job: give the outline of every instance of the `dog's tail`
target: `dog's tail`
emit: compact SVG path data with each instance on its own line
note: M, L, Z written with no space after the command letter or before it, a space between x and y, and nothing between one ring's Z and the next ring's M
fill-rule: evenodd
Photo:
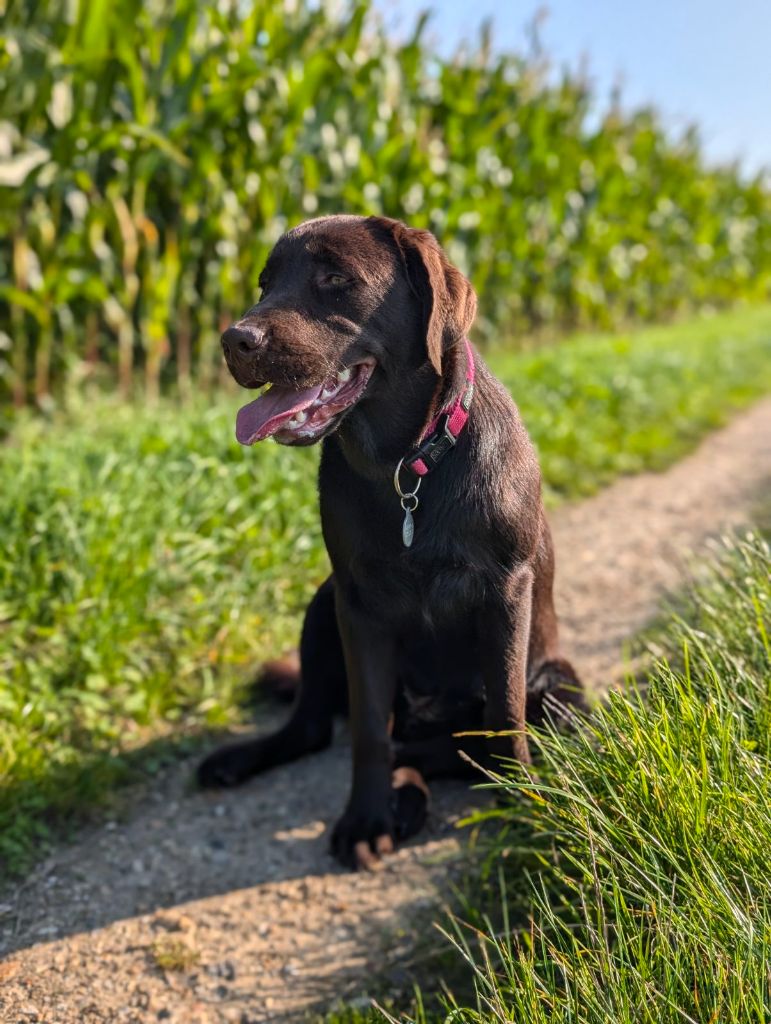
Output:
M566 659L553 659L543 663L528 682L526 710L527 724L539 726L549 719L562 728L570 728L576 724L575 712L585 714L588 710L584 687L571 664Z
M280 658L269 661L262 665L251 686L252 692L257 699L265 697L280 704L291 704L294 700L300 685L300 665L299 654L295 651Z

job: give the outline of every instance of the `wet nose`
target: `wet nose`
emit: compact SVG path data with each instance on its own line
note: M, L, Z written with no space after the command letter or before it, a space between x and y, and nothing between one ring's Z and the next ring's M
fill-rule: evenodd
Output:
M235 356L243 356L248 355L264 344L266 337L266 331L254 325L241 323L233 325L226 329L221 338L221 342L226 355Z

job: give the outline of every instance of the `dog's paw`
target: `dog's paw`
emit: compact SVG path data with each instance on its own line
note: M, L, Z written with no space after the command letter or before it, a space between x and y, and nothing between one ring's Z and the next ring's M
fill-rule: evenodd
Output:
M211 753L199 764L196 773L198 785L203 788L220 788L237 786L253 775L257 769L255 762L255 754L258 741L246 741L222 746Z
M428 812L429 790L422 776L416 769L407 766L395 769L392 776L391 806L393 815L395 837L399 842L407 839L421 830L425 824Z
M393 852L395 835L393 817L389 806L379 809L349 805L334 827L331 838L331 852L346 868L357 869L376 870L382 865L382 857Z
M421 830L427 819L429 792L421 773L411 767L399 767L393 772L391 793L388 807L378 812L368 808L357 808L350 805L333 830L331 841L332 854L344 865L351 868L373 870L381 866L383 857L393 852L395 842L406 840Z

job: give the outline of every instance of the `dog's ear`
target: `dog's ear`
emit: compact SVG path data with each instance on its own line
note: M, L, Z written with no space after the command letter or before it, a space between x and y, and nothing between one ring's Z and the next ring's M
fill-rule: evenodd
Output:
M476 295L471 284L461 272L451 264L433 234L425 230L409 228L399 222L393 222L393 238L399 249L410 286L422 304L428 357L437 373L441 374L442 358L445 352L465 336L474 320L477 303Z

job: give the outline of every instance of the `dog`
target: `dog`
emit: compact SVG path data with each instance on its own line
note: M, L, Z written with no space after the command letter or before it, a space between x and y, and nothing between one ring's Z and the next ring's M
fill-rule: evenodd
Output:
M310 220L288 232L275 244L260 278L261 299L221 335L224 356L233 378L245 388L272 387L237 413L236 436L246 446L268 437L284 445L322 444L319 479L321 525L333 570L307 608L300 642L298 691L288 723L274 734L234 743L215 751L200 764L197 777L203 786L235 785L258 772L330 745L334 716L348 713L352 740L352 785L346 809L332 832L331 849L343 865L370 868L421 827L426 817L427 779L468 772L459 750L486 764L493 754L530 762L525 724L542 721L545 694L562 703L583 707L582 686L571 664L560 655L552 592L555 556L542 502L540 472L534 449L511 397L466 339L477 310L471 283L450 262L432 234L388 218L339 215ZM485 730L489 736L458 737L456 733Z

